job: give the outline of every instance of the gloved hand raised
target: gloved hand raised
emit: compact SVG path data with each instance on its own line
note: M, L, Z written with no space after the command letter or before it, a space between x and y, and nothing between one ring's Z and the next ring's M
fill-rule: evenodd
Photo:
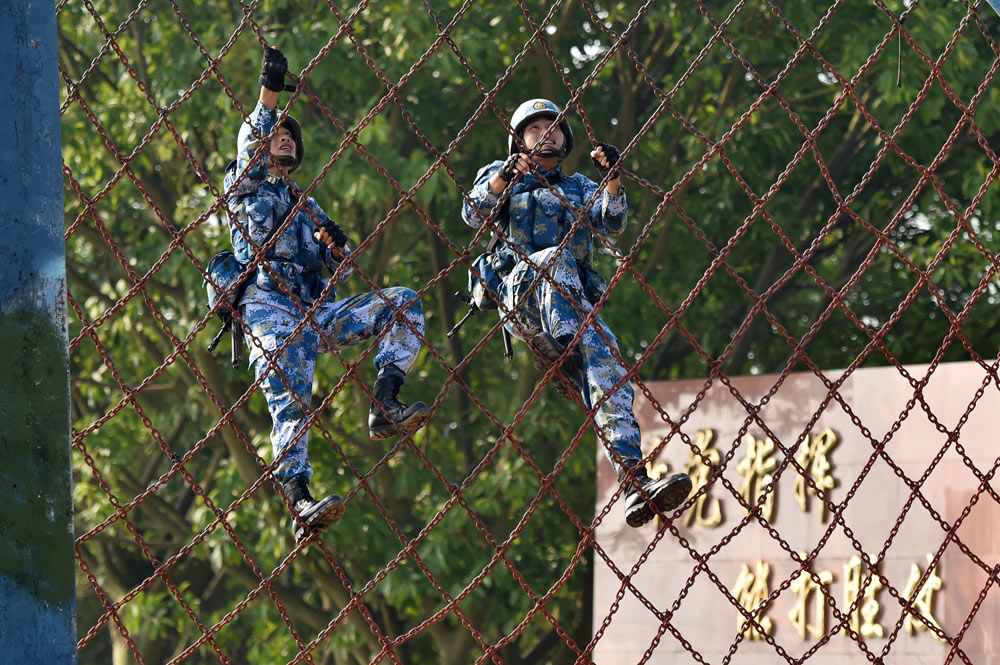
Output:
M290 92L295 90L295 86L285 84L284 82L288 67L288 63L285 57L277 48L266 47L263 54L261 74L259 78L259 82L264 88L276 92L288 91Z
M609 173L613 173L612 178L613 179L618 177L618 171L616 167L620 159L620 151L613 145L607 143L599 142L597 148L590 153L594 165L600 175L600 179L603 180L607 177Z

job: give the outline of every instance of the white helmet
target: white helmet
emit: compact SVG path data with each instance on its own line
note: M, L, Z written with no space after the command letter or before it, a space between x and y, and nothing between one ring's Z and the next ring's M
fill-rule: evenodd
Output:
M511 132L508 138L509 155L519 151L519 149L515 136L523 139L522 130L529 121L537 117L543 116L553 118L557 117L561 112L560 108L554 103L545 99L538 98L525 101L517 108L511 118ZM564 145L560 151L560 158L564 158L572 151L575 142L571 128L565 116L559 124L565 139Z

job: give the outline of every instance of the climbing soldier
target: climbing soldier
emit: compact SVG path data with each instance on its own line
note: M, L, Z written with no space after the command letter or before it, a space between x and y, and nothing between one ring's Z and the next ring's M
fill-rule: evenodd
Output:
M308 429L304 405L310 401L317 353L353 346L384 333L373 362L377 371L368 421L370 438L382 439L415 431L423 426L431 413L421 401L407 407L398 400L401 385L419 350L424 324L421 302L410 288L393 287L336 300L334 287L299 332L292 336L303 315L328 286L322 272L324 267L342 281L350 275L348 236L310 197L300 201L300 190L289 175L303 163L304 145L301 128L295 119L287 114L277 128L279 93L295 87L286 86L287 60L277 49L266 48L263 57L259 102L238 134L237 158L228 166L225 183L228 206L233 214L229 221L233 251L241 264L246 265L265 244L270 247L240 301L242 318L250 333L250 362L255 368L273 423L271 439L276 465L274 472L292 512L296 541L340 519L345 507L337 494L316 500L308 490L313 471L307 453ZM298 204L298 213L289 222L286 215ZM270 148L255 156L263 142Z
M556 122L562 111L546 99L531 99L520 105L512 115L507 157L480 168L463 210L464 221L479 229L510 187L509 200L494 218L508 240L498 245L491 263L501 277L496 294L518 323L507 321L505 327L512 334L526 340L546 364L556 363L567 348L571 349L560 368L559 392L571 399L568 383L589 408L596 404L595 421L606 444L605 451L620 480L629 481L625 491L626 522L635 528L649 522L657 512L668 512L679 506L691 490L691 481L684 473L652 480L641 465L640 432L633 411L633 390L625 379L626 371L611 350L618 351L617 340L599 316L580 333L581 326L606 287L606 281L592 268L593 246L592 231L612 235L623 233L628 212L625 193L618 171L619 150L602 142L590 154L602 182L601 186L581 174L566 175L560 164L575 147L571 127L565 119Z

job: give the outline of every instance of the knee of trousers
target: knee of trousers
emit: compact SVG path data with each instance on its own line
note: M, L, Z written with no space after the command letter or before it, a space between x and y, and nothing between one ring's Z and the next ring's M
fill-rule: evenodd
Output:
M558 247L550 247L534 253L530 257L534 263L541 266L551 261L550 268L553 273L557 273L562 270L568 270L575 274L580 270L576 260L568 249L564 248L560 250Z
M407 287L397 286L385 290L389 293L389 298L395 308L399 309L406 303L412 300L406 312L422 317L422 300L418 298L416 291Z
M548 263L547 276L542 277L538 285L541 295L551 291L556 291L560 288L567 290L574 299L582 297L582 283L578 264L571 254L566 250L556 253L553 247L533 255L533 259L540 267Z

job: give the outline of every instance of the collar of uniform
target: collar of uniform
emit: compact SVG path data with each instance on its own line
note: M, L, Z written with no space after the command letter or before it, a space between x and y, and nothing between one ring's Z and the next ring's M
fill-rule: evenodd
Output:
M283 182L280 176L268 173L264 181L276 187L278 184Z
M549 170L538 169L536 173L550 182L557 182L563 179L563 174L561 164L557 164L553 169Z
M547 184L553 185L561 181L564 177L560 164L552 169L548 170L537 169L520 180L525 186L542 185L542 177Z

